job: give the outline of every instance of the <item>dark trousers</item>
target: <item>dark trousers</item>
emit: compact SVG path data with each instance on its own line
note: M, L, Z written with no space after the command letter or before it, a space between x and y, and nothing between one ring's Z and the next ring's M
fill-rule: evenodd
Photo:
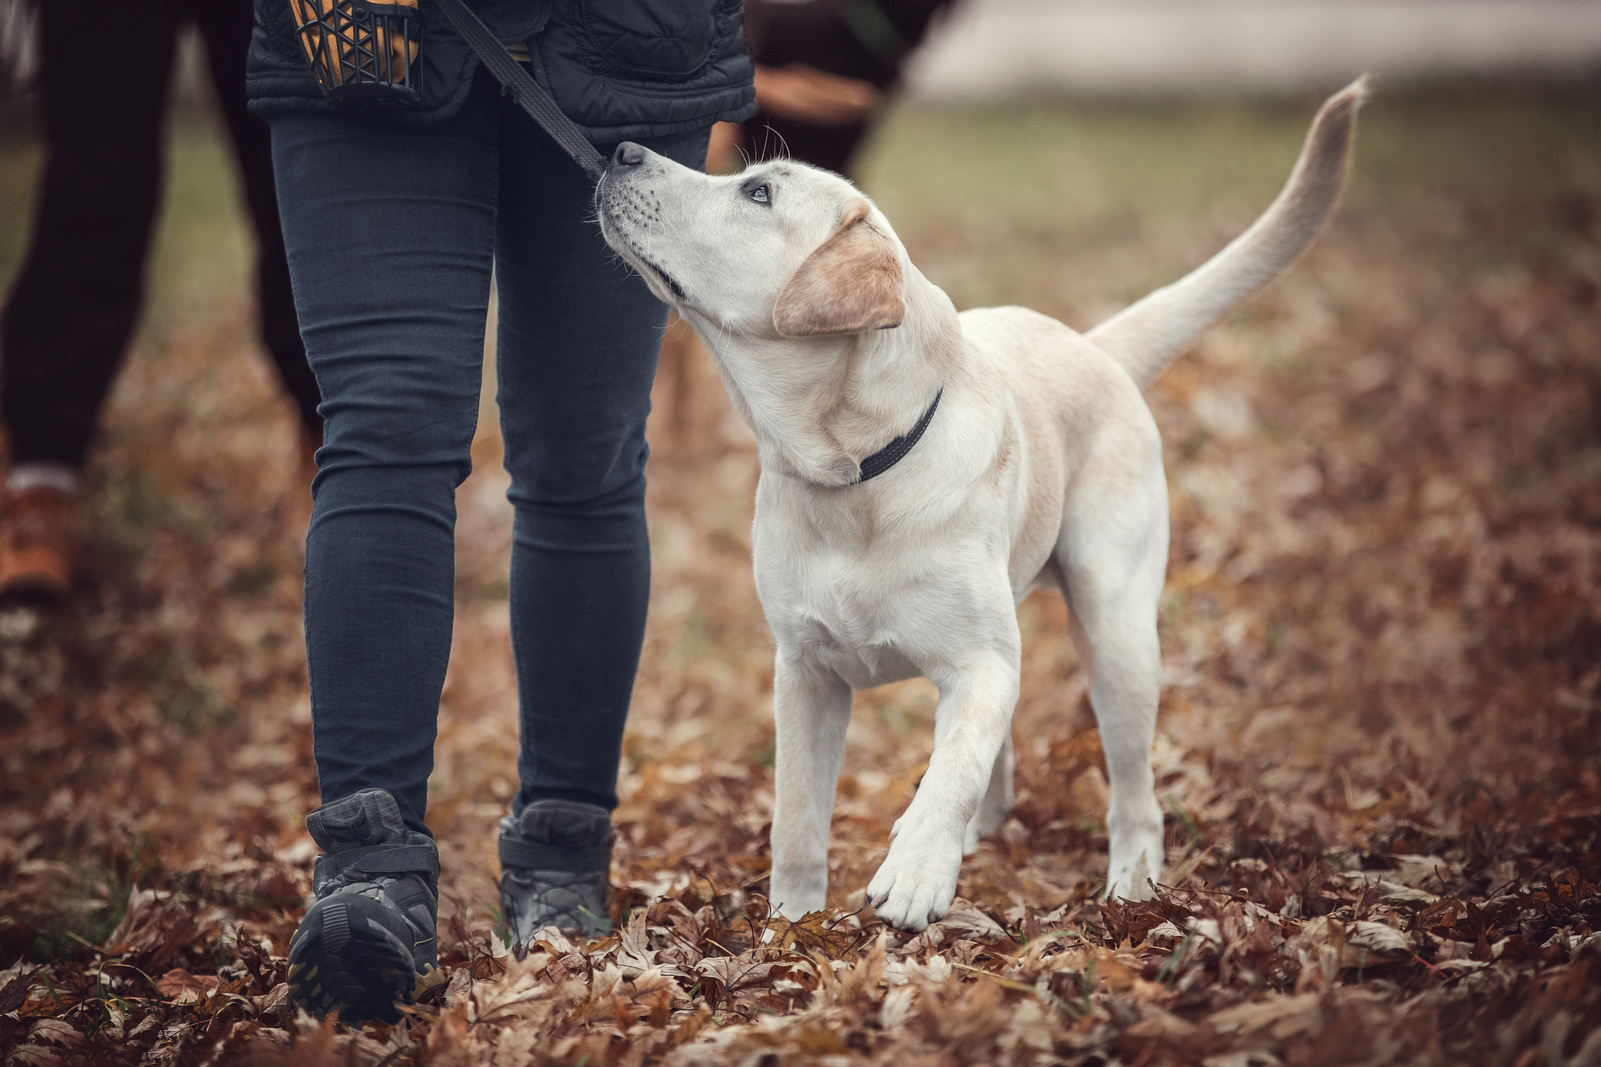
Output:
M414 128L328 113L273 118L274 160L291 272L308 355L323 393L326 427L307 548L306 623L317 768L325 803L372 785L394 793L408 826L421 831L453 621L455 491L470 471L492 268L498 284L497 396L514 516L509 611L520 701L520 789L514 811L540 798L564 798L613 807L620 745L642 640L649 586L649 551L644 512L647 413L665 309L605 245L593 217L592 182L481 73L463 110L437 125ZM703 166L708 132L647 141L656 150L695 167Z
M246 199L259 239L258 279L264 341L308 429L318 431L317 390L300 342L278 223L267 128L246 110L244 71L252 24L250 0L153 0L132 4L93 0L41 3L43 117L47 156L29 253L0 318L0 413L11 436L13 462L46 461L81 466L102 405L136 323L143 294L143 267L161 184L162 119L177 29L186 18L195 20L205 44L221 110L238 155Z

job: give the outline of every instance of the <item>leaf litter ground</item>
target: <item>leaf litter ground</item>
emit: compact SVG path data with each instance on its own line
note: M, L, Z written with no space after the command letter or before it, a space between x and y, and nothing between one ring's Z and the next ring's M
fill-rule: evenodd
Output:
M244 241L232 207L189 195L225 168L203 116L181 120L152 311L115 396L90 478L87 571L66 610L0 612L0 1045L8 1063L581 1064L1601 1064L1601 778L1601 134L1594 85L1382 92L1364 117L1352 190L1314 252L1210 333L1148 392L1166 441L1175 533L1162 624L1167 681L1155 760L1168 820L1169 869L1154 901L1118 905L1097 900L1106 849L1101 751L1059 598L1027 599L1016 811L963 867L959 900L946 920L915 936L884 928L860 898L930 753L932 689L916 682L858 695L834 828L831 909L793 924L766 916L766 832L771 805L770 644L748 573L755 454L703 355L664 364L652 427L653 610L624 758L612 937L583 945L552 937L515 959L496 936L494 826L513 790L515 706L505 599L509 517L492 417L475 443L476 472L460 491L457 636L441 714L430 822L441 840L444 995L392 1027L345 1028L296 1016L284 1000L284 949L303 908L313 850L301 821L316 801L298 600L300 499L290 419L252 342ZM1121 103L1068 100L1003 108L900 108L869 153L865 182L898 221L915 259L964 306L1017 301L1084 326L1204 257L1255 216L1293 157L1307 102ZM8 169L26 168L34 143L12 123ZM1 229L13 251L27 205L11 197Z

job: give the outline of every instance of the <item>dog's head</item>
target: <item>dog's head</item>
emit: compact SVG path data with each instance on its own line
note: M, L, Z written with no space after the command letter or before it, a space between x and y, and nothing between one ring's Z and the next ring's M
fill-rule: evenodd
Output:
M701 317L723 330L754 336L798 337L853 334L899 326L905 312L903 250L883 216L845 178L789 159L756 164L735 176L707 176L627 141L617 148L596 193L599 218L606 242L641 273L655 294L687 315Z

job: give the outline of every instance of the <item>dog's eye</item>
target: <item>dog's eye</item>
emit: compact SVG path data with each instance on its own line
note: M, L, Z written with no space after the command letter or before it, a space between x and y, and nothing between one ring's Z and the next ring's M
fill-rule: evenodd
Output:
M750 191L749 194L750 199L760 204L771 205L771 187L769 183L764 183Z

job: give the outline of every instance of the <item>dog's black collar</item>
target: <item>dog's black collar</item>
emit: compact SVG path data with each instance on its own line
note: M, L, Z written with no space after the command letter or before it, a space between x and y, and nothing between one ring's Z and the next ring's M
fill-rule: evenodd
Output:
M884 473L901 460L914 446L926 430L940 402L943 392L942 386L930 405L912 429L905 434L894 439L882 449L866 457L860 462L858 484Z

